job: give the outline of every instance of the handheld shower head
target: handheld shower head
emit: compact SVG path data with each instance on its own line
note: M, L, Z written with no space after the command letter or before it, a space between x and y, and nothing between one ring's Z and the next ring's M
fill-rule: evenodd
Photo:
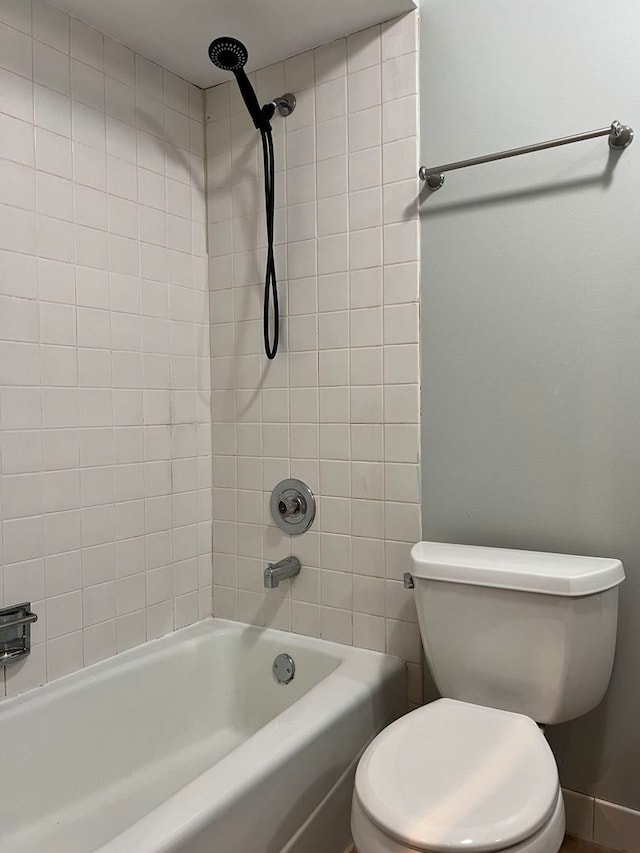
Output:
M248 51L244 44L238 40L231 37L222 37L214 40L209 46L209 58L214 65L222 70L234 72L244 67L248 59Z
M270 128L269 120L273 114L273 107L261 108L251 83L244 70L244 66L248 59L248 51L243 43L233 37L221 37L214 40L209 46L209 58L216 67L234 74L245 103L256 128L260 130L266 130Z
M275 159L272 132L270 121L278 107L283 115L288 115L296 105L294 95L288 95L267 104L261 108L252 85L244 69L248 59L248 50L239 40L229 37L220 37L211 42L208 51L210 60L216 67L234 74L242 96L255 126L260 131L263 153L265 192L265 208L267 232L267 266L265 280L263 317L263 331L266 357L273 360L278 349L279 333L279 310L276 271L273 246L274 241L275 191ZM271 304L273 307L273 343L271 343L271 325L269 317Z

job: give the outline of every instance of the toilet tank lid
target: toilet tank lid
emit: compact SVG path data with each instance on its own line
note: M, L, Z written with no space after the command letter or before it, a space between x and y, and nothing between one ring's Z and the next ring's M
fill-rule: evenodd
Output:
M414 577L465 584L555 595L575 597L598 593L614 587L621 583L625 576L622 564L619 559L580 556L531 551L431 542L424 541L414 545L411 551L413 566L412 573Z

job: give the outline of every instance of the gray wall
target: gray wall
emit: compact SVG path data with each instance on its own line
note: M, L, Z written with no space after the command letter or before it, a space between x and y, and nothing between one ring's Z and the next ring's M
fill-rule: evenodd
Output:
M605 139L449 174L442 190L422 201L423 482L424 536L434 540L620 557L628 575L621 592L618 648L614 674L606 700L590 715L549 732L565 786L639 810L640 715L640 140L619 156L610 155ZM640 7L636 1L566 0L422 0L421 64L422 162L430 165L596 128L617 119L640 128Z

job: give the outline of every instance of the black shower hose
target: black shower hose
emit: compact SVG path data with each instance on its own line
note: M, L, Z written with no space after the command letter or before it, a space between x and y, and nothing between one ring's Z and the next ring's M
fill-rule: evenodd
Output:
M268 244L263 307L263 330L265 351L268 359L273 359L277 353L279 338L279 309L277 283L274 254L275 181L275 163L273 139L271 128L261 129L261 134L263 153L267 239ZM270 326L270 310L271 302L273 302L273 343L271 343Z

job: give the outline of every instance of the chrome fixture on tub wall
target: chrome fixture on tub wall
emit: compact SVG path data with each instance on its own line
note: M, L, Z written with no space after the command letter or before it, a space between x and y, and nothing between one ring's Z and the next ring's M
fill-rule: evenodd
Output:
M301 567L300 561L296 556L291 556L281 560L276 563L268 563L264 571L264 585L266 589L273 589L278 587L281 581L295 577L300 573Z
M270 502L271 515L276 525L284 532L290 535L298 535L307 531L311 526L315 518L316 508L315 496L307 484L297 479L289 478L279 482L272 491Z
M29 654L31 650L31 638L30 634L31 624L37 621L38 615L32 612L30 602L18 604L0 610L0 666L16 662Z

